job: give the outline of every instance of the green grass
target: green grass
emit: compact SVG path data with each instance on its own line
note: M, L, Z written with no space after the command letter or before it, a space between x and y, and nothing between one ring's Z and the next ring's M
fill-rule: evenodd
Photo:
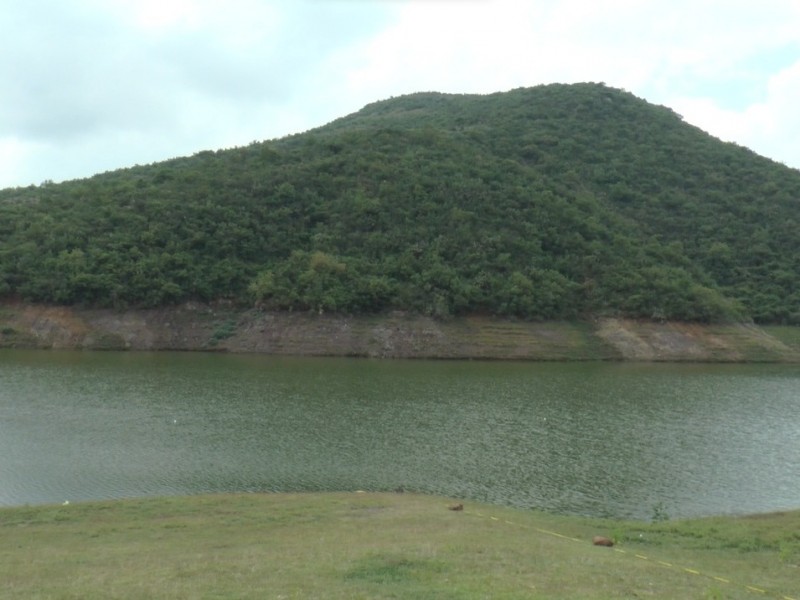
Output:
M235 318L229 318L229 319L217 325L209 342L210 347L216 346L220 342L231 337L235 334L237 325Z
M762 326L761 327L766 333L772 336L788 346L799 352L800 352L800 327L796 326L768 325Z
M408 494L329 493L325 494L248 494L81 503L59 506L8 508L0 510L0 598L110 599L115 598L294 598L369 599L392 598L438 599L633 598L800 598L800 512L745 518L720 518L647 524L588 519L467 503L464 511L449 511L446 499ZM592 546L593 535L611 535L619 541L613 549Z

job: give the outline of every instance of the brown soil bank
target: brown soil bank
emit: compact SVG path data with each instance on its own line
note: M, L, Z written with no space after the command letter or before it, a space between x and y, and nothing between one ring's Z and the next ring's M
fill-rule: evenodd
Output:
M694 361L725 362L800 362L800 328L760 328L749 325L704 325L681 323L657 323L618 319L601 319L591 322L555 322L533 323L482 317L459 318L443 321L398 312L380 316L347 316L265 312L188 303L181 306L148 310L117 311L16 304L0 304L0 347L13 348L224 351L288 355L347 356L402 358L565 360Z

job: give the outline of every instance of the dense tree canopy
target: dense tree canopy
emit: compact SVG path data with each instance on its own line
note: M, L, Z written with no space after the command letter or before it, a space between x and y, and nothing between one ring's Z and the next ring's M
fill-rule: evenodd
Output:
M484 96L423 93L378 102L321 128L287 138L107 173L83 180L0 191L0 297L52 303L118 307L163 305L185 301L227 299L272 309L353 312L405 309L440 316L478 312L532 319L564 319L602 315L709 321L748 319L800 324L800 173L732 144L724 143L683 122L676 113L601 84L543 86Z

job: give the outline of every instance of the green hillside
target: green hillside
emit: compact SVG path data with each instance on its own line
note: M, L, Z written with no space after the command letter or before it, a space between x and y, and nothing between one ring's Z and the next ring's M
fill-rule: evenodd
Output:
M356 313L403 309L430 315L489 314L534 319L568 319L592 316L621 316L713 322L752 319L760 323L800 323L800 173L733 144L726 144L683 122L676 113L601 84L542 86L483 96L421 93L378 102L326 126L282 139L103 174L84 180L0 191L0 297L68 305L130 307L225 299L266 308Z

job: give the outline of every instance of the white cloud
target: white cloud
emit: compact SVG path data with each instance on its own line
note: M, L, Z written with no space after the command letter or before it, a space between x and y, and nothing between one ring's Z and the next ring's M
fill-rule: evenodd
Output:
M140 28L157 32L183 26L195 28L206 15L205 4L194 0L122 0L114 4L97 2L95 6L101 10L115 10L132 20Z
M31 149L28 144L22 143L19 139L12 137L0 138L0 182L18 180L19 175L25 170L25 162L30 159Z
M766 83L764 100L750 105L741 110L724 109L714 99L706 97L697 98L683 97L671 99L670 104L688 121L697 124L713 135L725 141L733 141L790 166L800 169L800 157L796 140L800 137L800 114L797 109L797 100L800 96L800 59L795 64L770 77Z
M1 172L0 186L87 176L104 170L160 160L209 148L218 148L281 135L314 125L315 107L323 103L327 91L316 84L330 76L319 70L378 26L388 9L331 2L234 0L87 0L65 3L58 0L34 0L5 7L0 24L0 145L8 159Z
M489 91L537 83L599 80L630 89L652 86L689 85L698 79L736 76L737 64L761 48L797 42L798 20L787 24L787 10L765 10L763 5L729 8L729 3L678 0L667 4L630 0L613 0L592 4L579 0L543 1L532 3L503 0L490 0L463 4L413 2L401 5L394 25L375 38L368 47L369 62L351 74L355 87L390 86L405 92L421 90L426 83L433 89L451 88L455 91Z
M316 126L389 96L427 90L461 93L486 93L552 82L603 81L656 103L671 106L693 124L800 168L800 126L793 104L799 96L800 4L794 0L680 0L659 3L642 0L539 0L532 2L509 0L374 0L31 0L6 6L0 24L0 142L0 186L87 176L96 172L284 135Z

